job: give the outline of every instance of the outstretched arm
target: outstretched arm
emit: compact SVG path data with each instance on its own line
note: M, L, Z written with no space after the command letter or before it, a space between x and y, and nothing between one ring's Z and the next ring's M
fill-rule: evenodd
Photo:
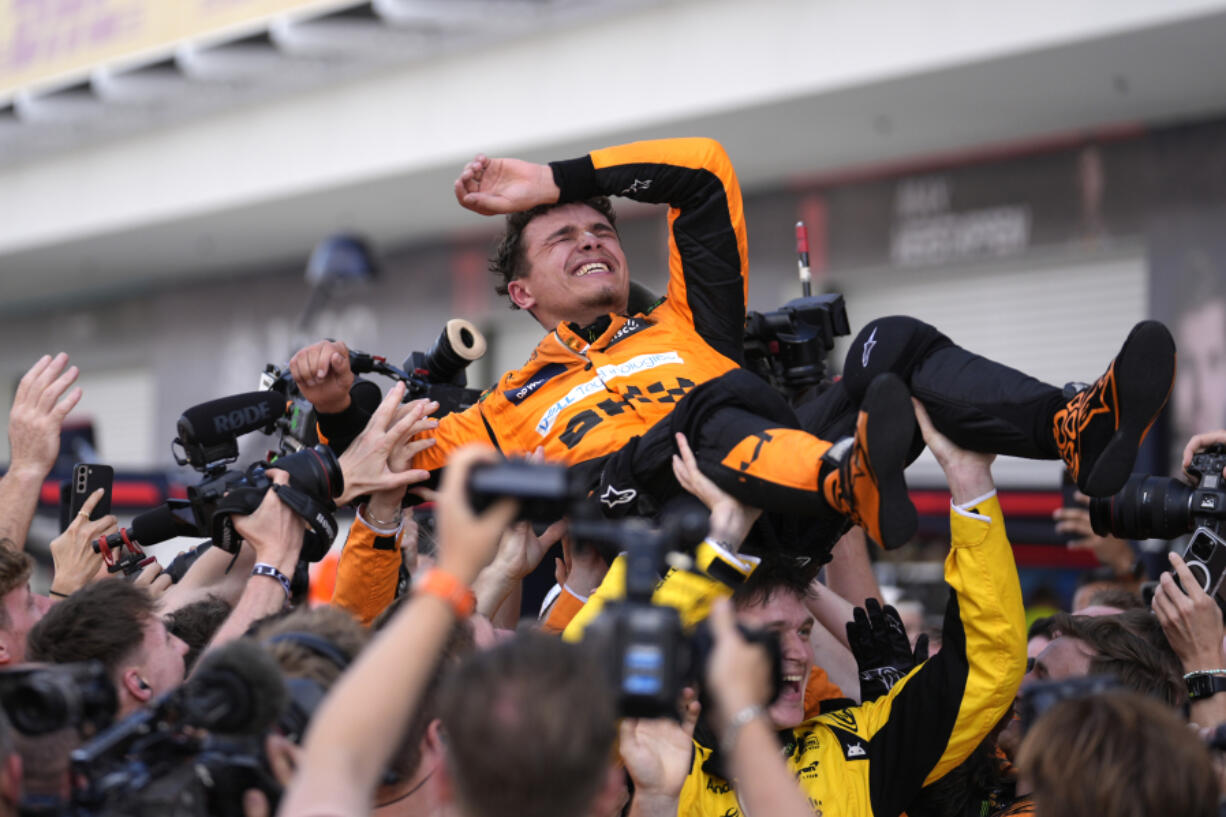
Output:
M61 353L53 357L44 354L23 376L17 389L9 419L10 461L7 472L0 480L0 541L7 539L23 550L31 521L35 513L42 484L54 465L59 452L61 427L64 419L81 398L83 392L79 387L71 388L78 375L77 366L68 367L68 355Z
M1019 583L990 471L992 456L960 449L938 432L918 401L915 410L924 440L944 470L952 496L950 551L945 562L945 579L954 592L946 611L940 652L908 674L887 695L856 710L857 729L868 741L869 760L882 772L870 790L874 813L899 813L921 787L939 779L968 757L1011 705L1025 670L1025 623Z
M453 606L438 595L416 592L329 693L311 724L297 777L286 793L279 814L288 817L327 814L345 817L370 814L373 795L387 761L394 752L426 686L456 618ZM467 588L494 555L499 537L516 512L515 502L502 499L479 515L473 513L466 498L466 480L474 463L495 459L491 449L466 448L456 452L445 474L437 508L440 570Z

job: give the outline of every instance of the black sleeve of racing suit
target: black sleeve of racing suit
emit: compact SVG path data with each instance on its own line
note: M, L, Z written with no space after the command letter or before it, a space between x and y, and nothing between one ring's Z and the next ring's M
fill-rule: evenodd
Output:
M599 195L618 195L649 203L666 203L670 206L669 299L712 349L741 364L747 293L748 264L741 192L733 168L721 145L711 139L693 138L641 142L598 150L582 158L550 163L562 202L576 201Z

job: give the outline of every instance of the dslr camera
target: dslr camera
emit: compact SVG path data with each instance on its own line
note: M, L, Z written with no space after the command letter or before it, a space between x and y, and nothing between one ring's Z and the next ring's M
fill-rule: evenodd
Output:
M1223 483L1223 470L1226 466L1226 446L1213 445L1194 454L1187 470L1197 481L1192 487L1178 479L1134 474L1121 491L1111 497L1091 499L1089 509L1091 523L1095 533L1133 539L1161 538L1170 539L1193 533L1183 558L1197 582L1208 595L1218 594L1226 574L1226 539L1223 534L1226 523L1226 487ZM1147 588L1147 595L1152 595L1152 589Z

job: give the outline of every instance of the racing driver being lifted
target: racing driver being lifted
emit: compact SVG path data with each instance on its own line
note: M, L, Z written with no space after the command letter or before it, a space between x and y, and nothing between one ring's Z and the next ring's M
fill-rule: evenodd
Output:
M865 326L849 348L841 380L796 409L741 365L747 290L748 259L741 191L723 147L710 139L688 138L631 143L548 165L479 156L465 166L454 187L459 204L482 215L507 214L507 229L490 264L514 307L529 311L547 332L523 367L506 373L472 408L440 418L433 446L417 455L413 466L435 471L460 444L481 440L512 456L543 447L547 459L565 462L611 513L650 513L679 490L670 468L677 432L686 435L702 471L737 499L766 511L829 519L832 545L843 516L859 524L885 548L900 546L915 532L916 514L907 494L902 470L922 447L909 397L921 399L938 430L966 449L1066 462L1084 492L1105 496L1123 487L1141 440L1167 399L1174 373L1175 347L1167 329L1154 321L1136 325L1102 378L1073 395L965 350L928 325L909 317L884 317ZM669 206L669 280L665 297L629 313L630 279L608 194ZM340 445L357 435L367 419L348 396L353 377L343 343L324 341L299 351L290 362L295 381L320 414L320 430Z

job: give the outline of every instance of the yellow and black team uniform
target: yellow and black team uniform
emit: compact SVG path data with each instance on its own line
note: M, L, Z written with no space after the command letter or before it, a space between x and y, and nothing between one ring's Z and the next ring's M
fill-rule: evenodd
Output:
M908 674L884 696L871 702L819 715L790 731L782 751L816 813L836 817L893 817L903 811L917 792L963 762L988 734L1011 705L1025 671L1025 623L1019 583L999 504L993 493L951 513L951 548L945 563L945 579L954 591L946 611L940 651ZM742 813L733 782L708 772L711 750L695 742L691 770L680 795L679 817L739 817ZM652 601L677 607L687 625L704 618L713 602L732 593L729 584L692 573L673 571L659 585ZM566 629L564 638L577 641L608 599L619 598L624 582L622 556L612 566L604 582ZM698 566L712 576L752 573L754 565L705 543L696 552Z
M841 817L890 817L901 813L920 788L935 781L966 759L1001 718L1012 702L1025 670L1025 621L1018 580L998 501L993 496L977 501L971 511L951 511L952 545L945 564L945 578L954 591L946 611L941 650L906 676L888 694L872 702L818 716L794 729L783 751L815 813ZM742 813L733 782L708 775L702 769L710 751L696 744L691 773L682 790L678 817L736 817Z

